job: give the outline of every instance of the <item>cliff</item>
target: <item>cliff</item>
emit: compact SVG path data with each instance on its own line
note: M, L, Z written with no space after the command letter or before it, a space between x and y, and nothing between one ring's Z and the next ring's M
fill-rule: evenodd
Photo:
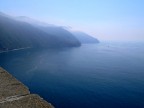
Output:
M54 108L51 104L41 98L39 95L35 94L30 94L30 92L28 88L23 84L15 78L5 70L4 69L0 67L0 108Z

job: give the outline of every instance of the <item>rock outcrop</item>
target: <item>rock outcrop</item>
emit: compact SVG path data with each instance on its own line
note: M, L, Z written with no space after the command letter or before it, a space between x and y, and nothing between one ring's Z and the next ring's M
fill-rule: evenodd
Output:
M23 84L15 78L5 70L4 69L0 67L0 108L54 108L51 104L44 100L38 95L34 94L30 94L30 92L28 88Z

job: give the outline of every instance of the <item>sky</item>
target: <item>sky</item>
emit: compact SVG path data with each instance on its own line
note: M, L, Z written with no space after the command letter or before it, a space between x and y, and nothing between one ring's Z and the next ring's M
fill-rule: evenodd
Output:
M0 3L0 11L4 13L16 16L27 16L31 18L46 22L50 24L53 24L61 26L66 26L71 30L76 30L85 32L99 39L99 40L120 41L144 41L144 0L1 0Z

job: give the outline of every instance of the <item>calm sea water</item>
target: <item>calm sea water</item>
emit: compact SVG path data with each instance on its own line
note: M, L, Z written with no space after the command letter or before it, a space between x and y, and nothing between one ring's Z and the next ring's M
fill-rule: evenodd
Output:
M45 99L52 103L56 108L144 108L144 43L103 43L103 42L99 44L85 44L78 48L69 48L56 50L42 50L30 49L5 53L0 53L0 65L29 87L32 93L37 93Z

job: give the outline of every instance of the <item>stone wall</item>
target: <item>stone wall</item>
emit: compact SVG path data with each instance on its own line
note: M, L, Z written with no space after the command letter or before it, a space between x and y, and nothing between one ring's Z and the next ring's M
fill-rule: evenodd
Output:
M54 108L51 104L41 98L39 95L35 94L30 94L30 92L28 88L29 87L27 87L22 83L15 78L5 70L4 69L0 67L0 108Z

